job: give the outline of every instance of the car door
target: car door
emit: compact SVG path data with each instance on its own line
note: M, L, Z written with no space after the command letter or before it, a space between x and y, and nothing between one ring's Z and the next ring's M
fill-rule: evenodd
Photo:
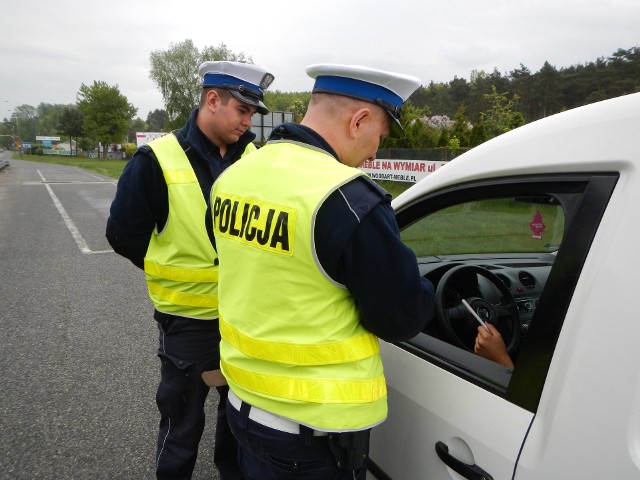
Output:
M389 418L373 430L370 457L370 478L385 479L516 479L518 459L536 415L547 374L568 306L590 245L617 178L614 174L593 174L542 175L488 179L447 187L395 206L403 241L415 252L421 273L437 286L451 269L465 265L491 270L506 285L517 306L517 321L522 335L512 356L515 360L513 370L475 354L467 347L462 347L442 333L439 321L434 320L425 331L407 342L380 343L387 382L389 407ZM497 295L488 301L498 304L505 299ZM482 290L484 280L478 276L477 286ZM437 301L448 302L445 292Z

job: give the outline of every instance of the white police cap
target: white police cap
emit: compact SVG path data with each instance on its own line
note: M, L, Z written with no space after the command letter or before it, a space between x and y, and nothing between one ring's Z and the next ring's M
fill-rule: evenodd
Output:
M392 120L392 130L394 134L404 134L400 121L400 114L402 105L421 84L420 79L414 76L375 69L357 65L327 64L315 64L307 67L306 72L310 77L315 79L313 93L319 92L343 95L371 102L384 108L389 114Z
M264 92L274 80L274 76L263 68L259 66L246 63L230 61L208 61L201 64L199 68L199 74L202 80L202 84L203 88L212 87L227 89L237 99L247 104L257 107L257 111L263 115L269 112L268 108L263 104L264 96Z

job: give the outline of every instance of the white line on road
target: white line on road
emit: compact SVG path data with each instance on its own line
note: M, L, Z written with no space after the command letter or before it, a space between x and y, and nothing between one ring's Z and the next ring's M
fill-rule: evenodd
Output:
M40 170L36 170L42 180L54 204L55 205L82 253L85 254L113 253L113 250L92 251L82 236L72 220L53 191L49 184L47 184L45 179Z
M98 176L91 173L83 170L79 168L76 169L79 171L79 172L94 178L102 182L117 184L117 181L113 180L109 180Z

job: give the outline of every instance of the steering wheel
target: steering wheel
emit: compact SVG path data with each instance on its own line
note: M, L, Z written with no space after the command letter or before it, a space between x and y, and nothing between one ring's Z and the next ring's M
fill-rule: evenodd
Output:
M513 354L519 348L520 334L520 321L517 305L513 296L505 284L495 275L485 268L478 266L459 265L447 271L438 283L435 294L436 308L436 319L439 329L450 343L467 350L473 352L479 323L462 303L463 298L467 302L480 318L494 326L502 336L509 354ZM484 277L500 292L501 300L498 304L492 303L482 297L478 287L478 276Z

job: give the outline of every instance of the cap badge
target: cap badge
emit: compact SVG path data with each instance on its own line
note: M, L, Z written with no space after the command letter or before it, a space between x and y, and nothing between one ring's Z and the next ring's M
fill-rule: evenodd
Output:
M259 85L261 89L266 90L271 84L274 80L275 77L271 74L270 73L266 73L263 77Z

